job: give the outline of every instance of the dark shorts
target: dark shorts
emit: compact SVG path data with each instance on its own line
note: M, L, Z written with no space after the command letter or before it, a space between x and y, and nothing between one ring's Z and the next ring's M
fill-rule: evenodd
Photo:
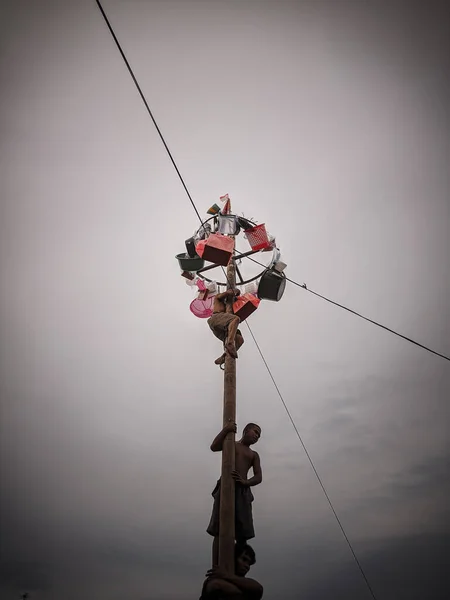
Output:
M237 317L232 313L227 313L221 312L219 313L215 313L209 318L207 322L210 328L216 337L222 341L225 342L228 332L228 327L231 321L232 321ZM242 335L239 329L237 331L238 334Z
M237 483L235 485L235 540L248 540L255 537L252 513L252 504L254 497L251 491L250 487L241 485ZM215 537L219 535L220 495L220 479L219 479L212 493L214 500L211 518L206 532Z

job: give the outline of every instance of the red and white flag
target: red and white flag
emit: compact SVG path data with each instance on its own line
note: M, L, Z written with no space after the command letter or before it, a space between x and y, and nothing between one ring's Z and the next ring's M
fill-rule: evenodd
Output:
M231 212L231 202L228 194L224 195L225 196L220 197L220 202L225 203L223 209L222 207L221 214L223 215L230 214Z

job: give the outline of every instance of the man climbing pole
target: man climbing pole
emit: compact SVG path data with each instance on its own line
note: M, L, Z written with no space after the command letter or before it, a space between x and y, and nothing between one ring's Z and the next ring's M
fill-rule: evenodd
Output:
M259 454L249 448L261 438L261 428L252 422L245 426L241 440L235 443L235 469L232 473L235 484L235 539L240 545L255 536L253 522L252 509L253 495L249 487L262 483L262 472ZM219 479L212 493L214 500L212 513L207 532L214 537L212 555L212 563L213 569L217 567L219 563L220 480ZM236 432L237 428L235 423L228 423L215 438L209 448L214 452L222 451L224 440L229 432ZM247 480L248 471L253 468L253 476Z
M232 312L226 312L226 304L231 303L231 307L235 297L240 295L239 289L230 289L225 292L219 294L214 297L213 314L207 321L209 326L216 337L223 341L225 351L219 358L215 360L215 364L221 365L225 362L225 358L227 353L234 358L238 358L237 350L241 347L244 342L241 331L238 328L240 322L240 318Z
M252 547L247 544L235 544L235 565L234 574L228 574L215 567L207 572L201 595L200 600L225 600L229 598L237 598L252 600L260 600L263 595L263 587L256 580L246 577L252 565L256 563L255 553Z

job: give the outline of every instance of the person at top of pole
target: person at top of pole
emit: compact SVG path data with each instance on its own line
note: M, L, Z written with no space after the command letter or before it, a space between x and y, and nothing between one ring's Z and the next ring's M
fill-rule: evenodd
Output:
M207 321L210 328L216 337L222 341L224 345L224 352L220 357L215 360L215 364L220 365L224 363L227 354L235 359L238 358L237 350L243 345L244 341L241 331L238 328L240 322L240 318L232 312L226 312L227 306L230 302L232 308L235 297L240 295L239 289L230 289L225 292L218 294L214 297L213 312L212 316Z
M211 569L207 572L201 595L200 600L227 600L230 598L240 598L243 600L260 600L263 595L263 586L255 580L246 577L251 567L256 561L255 553L252 547L245 543L235 545L235 573L231 575L226 574L216 567Z
M249 447L254 444L261 438L261 428L254 423L248 423L245 427L240 441L235 442L235 469L231 474L235 482L235 538L238 543L244 543L255 536L252 512L252 503L254 498L250 488L262 482L262 472L259 454ZM207 532L214 537L212 549L212 565L214 569L219 563L219 537L220 515L220 487L221 480L219 479L212 493L214 499L213 508ZM214 452L222 451L225 438L229 432L236 432L237 428L235 423L229 422L215 438L209 448ZM253 468L253 476L247 480L249 469Z

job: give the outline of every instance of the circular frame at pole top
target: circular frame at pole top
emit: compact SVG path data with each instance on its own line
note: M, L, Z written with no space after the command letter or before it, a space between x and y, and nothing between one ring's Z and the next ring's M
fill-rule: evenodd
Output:
M245 285L261 278L264 273L269 269L270 265L273 261L276 252L280 252L276 246L272 248L272 261L266 266L256 275L248 279L243 279L237 264L236 266L236 270L239 280L235 282L237 286ZM222 286L229 287L229 282L227 281L223 282L208 278L203 273L216 268L219 268L221 265L212 264L204 267L197 272L198 276L210 283L214 281L218 286ZM268 253L268 249L261 249L261 250L239 253L235 257L236 251L235 249L232 260L236 261L245 258L265 252ZM204 228L205 224L211 221L216 222L219 215L213 215L201 223L203 224L196 230L196 235ZM245 217L241 217L254 226L258 224L252 220ZM235 217L236 219L240 218L237 215L230 213L224 216ZM238 234L231 237L237 237ZM225 273L225 267L222 267L224 271Z

